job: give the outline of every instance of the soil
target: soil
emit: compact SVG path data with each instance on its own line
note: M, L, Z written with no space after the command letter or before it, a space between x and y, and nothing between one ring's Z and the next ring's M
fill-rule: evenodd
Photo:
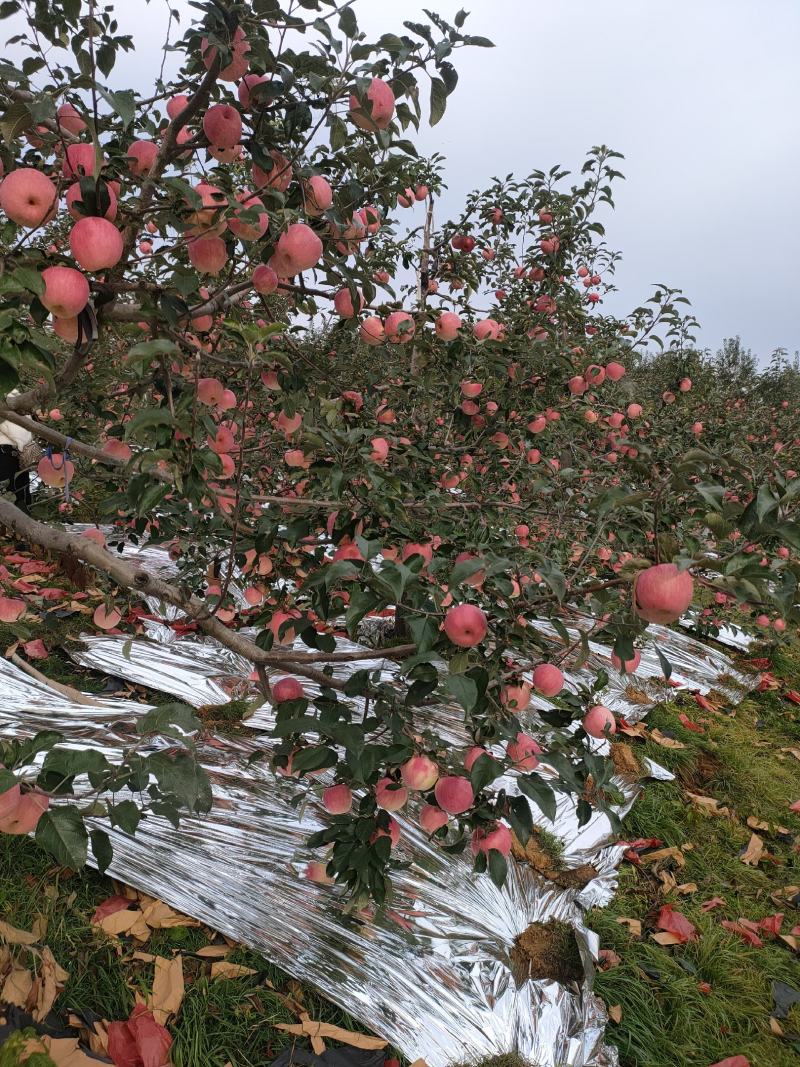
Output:
M526 862L539 874L563 888L582 888L597 877L598 871L590 864L585 864L573 869L565 868L541 847L534 832L529 838L527 844L523 846L516 835L512 835L512 855L520 862Z
M611 746L610 754L617 774L628 780L639 780L642 776L642 769L638 759L631 747L625 742L613 742Z
M580 982L585 978L583 965L574 932L568 924L553 920L546 923L533 923L516 938L511 954L513 971L516 980L520 986L527 980L553 980L565 985L574 982Z

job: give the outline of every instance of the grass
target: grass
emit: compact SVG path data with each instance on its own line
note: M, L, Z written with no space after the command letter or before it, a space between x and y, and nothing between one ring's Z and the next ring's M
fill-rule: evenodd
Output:
M798 957L786 943L766 938L763 948L752 947L720 925L720 920L761 919L776 912L785 912L784 933L800 922L796 908L775 894L800 882L800 858L796 843L800 820L788 807L800 797L800 762L780 749L797 746L800 730L797 709L776 692L758 693L722 715L707 714L686 697L657 708L647 722L687 746L676 751L648 742L634 748L673 770L675 783L649 783L625 823L626 839L655 838L684 850L685 866L671 871L678 883L696 883L697 890L684 896L666 892L649 865L622 865L618 893L609 908L592 911L587 922L600 934L602 947L616 951L622 962L598 975L596 990L609 1004L621 1006L622 1020L609 1028L607 1039L619 1046L623 1067L703 1067L738 1053L747 1057L752 1067L796 1067L800 1062L800 1010L795 1006L780 1023L784 1037L771 1032L772 981L800 986ZM670 902L698 928L698 941L665 949L650 940L658 910ZM789 834L758 830L771 857L752 868L739 858L754 831L746 825L749 817L787 828ZM800 648L792 644L773 655L773 673L794 688L800 679ZM729 817L710 816L690 802L686 791L713 798L732 811ZM618 917L639 919L643 928L642 937L633 937ZM682 712L706 729L702 735L685 728L677 717ZM713 897L722 897L726 904L705 914L699 905Z

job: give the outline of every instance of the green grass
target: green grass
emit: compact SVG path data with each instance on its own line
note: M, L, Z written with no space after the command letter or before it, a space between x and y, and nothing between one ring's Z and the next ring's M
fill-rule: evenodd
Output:
M685 848L686 867L671 870L678 883L696 882L698 891L685 896L665 892L648 865L621 867L619 892L608 909L597 909L588 916L589 925L600 934L602 947L615 950L623 962L597 976L596 990L610 1005L621 1005L622 1022L610 1026L606 1039L618 1045L624 1067L703 1067L735 1054L745 1055L753 1067L796 1067L800 1060L800 1010L795 1007L781 1023L785 1038L770 1032L771 983L777 980L800 988L800 964L789 946L765 937L764 948L751 947L721 926L719 920L760 919L777 911L784 912L783 933L800 922L797 910L770 897L784 887L800 884L800 858L794 843L800 832L800 818L787 809L800 795L800 762L779 749L798 744L798 710L776 692L756 694L722 717L704 712L685 697L656 709L646 722L688 746L676 751L652 743L634 743L636 754L647 754L677 775L675 783L649 783L624 825L626 839L659 837L665 845ZM698 928L698 942L664 948L650 940L659 907L670 902ZM751 868L738 858L754 831L745 824L749 816L789 828L792 838L758 830L773 858ZM800 682L800 653L796 645L778 650L772 671L792 688ZM731 818L707 816L689 802L685 790L712 797L732 810ZM643 935L637 939L615 920L622 916L641 920ZM682 710L695 723L704 718L705 735L684 728L677 717ZM700 904L714 896L725 898L725 906L703 914Z

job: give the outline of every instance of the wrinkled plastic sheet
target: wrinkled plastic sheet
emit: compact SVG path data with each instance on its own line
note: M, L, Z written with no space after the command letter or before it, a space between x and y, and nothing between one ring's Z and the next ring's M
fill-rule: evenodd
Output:
M147 817L133 838L109 826L115 853L110 873L263 953L293 976L310 983L412 1059L422 1056L433 1067L515 1051L537 1067L616 1067L616 1051L603 1045L605 1009L590 991L598 939L585 925L584 910L612 899L624 845L616 844L608 819L598 812L581 828L572 799L560 793L553 822L533 808L534 823L560 837L567 868L591 862L598 875L582 888L561 889L526 866L510 861L506 888L499 892L487 876L473 875L470 856L451 856L428 842L411 812L396 815L402 827L398 855L410 865L394 875L395 895L386 910L355 916L347 914L338 890L306 881L306 862L320 857L304 847L308 835L326 824L319 796L325 775L299 809L291 804L297 785L272 773L267 761L250 758L271 748L272 707L262 702L247 721L251 737L201 737L197 751L214 787L214 806L208 815L186 817L177 830L161 818ZM145 621L146 637L87 636L75 657L83 665L175 696L197 707L257 695L249 663L207 638L178 633L156 617ZM111 761L140 741L134 723L149 707L129 700L94 698L93 707L73 703L0 660L0 736L24 736L44 728L61 730L68 745L100 749ZM684 634L654 626L635 679L612 672L603 702L633 723L673 690L664 687L656 644L673 665L674 677L689 690L720 690L734 703L753 682L735 671L727 657ZM516 939L532 922L565 921L574 929L584 965L585 982L566 987L552 981L516 981L510 955ZM452 746L468 746L460 707L444 704L425 710L429 724ZM574 686L608 665L608 649L591 641L589 663L566 683ZM618 777L623 817L637 797L640 784ZM535 713L548 703L538 698L527 714L526 727L546 740L548 730ZM170 573L164 550L146 547L142 565ZM349 668L382 666L390 676L398 667L377 657ZM497 782L511 793L518 792L514 773ZM664 769L649 763L643 770L653 777L670 778ZM151 613L164 619L175 618L151 602ZM156 739L148 743L172 747L174 739Z

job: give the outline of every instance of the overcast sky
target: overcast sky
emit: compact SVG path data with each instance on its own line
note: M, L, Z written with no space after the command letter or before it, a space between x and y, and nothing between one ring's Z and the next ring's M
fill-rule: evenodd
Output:
M463 194L497 176L560 164L578 170L588 148L602 142L625 154L615 213L607 225L609 243L624 253L612 309L622 313L645 300L654 281L683 288L703 326L699 342L715 349L725 336L737 335L764 360L774 348L800 349L800 303L796 295L800 241L800 0L472 0L430 0L429 6L449 19L464 5L471 11L465 30L494 39L495 49L466 49L455 56L461 79L441 123L418 138L421 153L439 151L448 157L447 179L450 189L439 217L456 213ZM116 5L122 29L134 33L138 46L112 73L113 88L134 85L146 94L158 70L167 3L126 0ZM401 29L403 19L421 18L425 0L356 0L359 23L372 36ZM172 6L189 13L186 0L172 0ZM14 18L4 23L9 35L16 27Z

